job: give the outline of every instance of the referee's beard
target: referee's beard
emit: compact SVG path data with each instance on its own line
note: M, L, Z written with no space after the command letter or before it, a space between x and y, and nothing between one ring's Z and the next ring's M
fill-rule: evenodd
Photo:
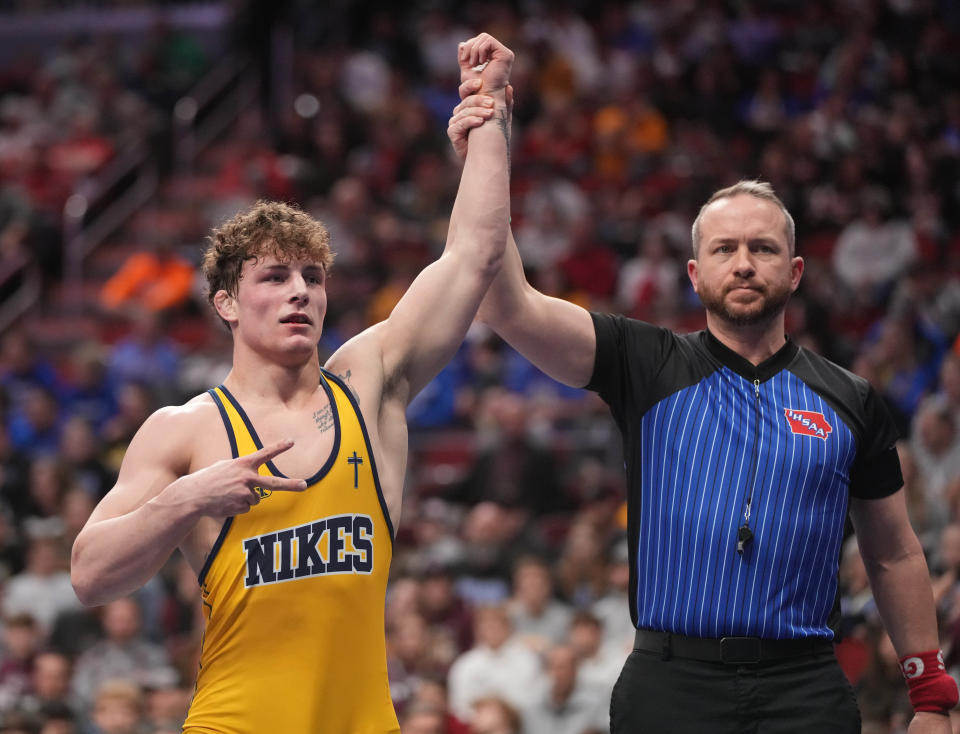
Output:
M792 292L791 282L787 280L786 282L765 286L753 283L736 283L715 290L707 287L701 282L698 295L705 308L719 318L734 326L754 326L769 322L783 312ZM742 287L748 287L761 295L747 304L730 299L730 292Z

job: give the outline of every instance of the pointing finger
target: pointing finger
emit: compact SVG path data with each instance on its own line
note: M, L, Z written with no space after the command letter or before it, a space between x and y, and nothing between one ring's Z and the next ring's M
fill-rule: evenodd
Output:
M294 444L294 439L285 439L263 448L246 457L253 466L258 467L282 453L290 449Z
M304 491L308 485L304 479L299 479L283 477L279 477L271 475L264 475L257 480L257 484L262 488L274 491L290 491L297 492Z

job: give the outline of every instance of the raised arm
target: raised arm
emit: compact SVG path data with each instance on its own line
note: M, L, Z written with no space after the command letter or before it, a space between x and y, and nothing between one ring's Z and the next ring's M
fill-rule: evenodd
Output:
M502 268L491 285L480 307L479 318L487 323L504 339L546 374L568 385L582 388L589 380L593 371L596 348L596 337L591 317L585 309L569 302L543 294L532 287L526 279L520 253L510 230ZM469 151L474 145L473 129L493 115L482 90L478 90L474 81L467 79L461 84L460 93L463 100L455 109L448 126L448 135L459 157L467 156L467 137L469 133Z
M458 59L462 75L478 76L485 92L495 101L493 118L471 132L471 150L466 160L449 224L446 246L441 256L419 274L386 320L345 345L327 363L333 371L348 367L356 374L360 362L372 368L379 357L382 383L388 394L402 403L409 402L448 362L462 342L486 290L500 266L506 241L509 212L509 186L508 153L510 121L504 94L513 60L513 53L488 34L482 34L461 44Z
M202 406L193 401L185 406L160 410L149 418L137 433L126 452L116 485L97 506L74 542L71 561L71 579L78 598L86 605L98 605L131 593L149 580L204 516L223 518L248 511L259 499L255 486L278 490L301 490L307 487L303 480L260 475L257 467L293 446L291 441L282 442L238 459L220 461L193 473L189 473L193 445L198 439L197 418ZM203 558L187 558L198 572Z

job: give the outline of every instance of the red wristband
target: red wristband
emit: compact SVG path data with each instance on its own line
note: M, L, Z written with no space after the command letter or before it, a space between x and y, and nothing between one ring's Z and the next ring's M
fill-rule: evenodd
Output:
M946 713L955 707L960 699L957 684L951 676L946 673L942 652L937 649L905 656L899 660L908 687L911 704L916 712Z

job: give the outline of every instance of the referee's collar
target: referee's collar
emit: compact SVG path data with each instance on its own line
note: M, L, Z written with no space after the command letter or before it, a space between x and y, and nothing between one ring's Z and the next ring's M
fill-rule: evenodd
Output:
M785 335L785 344L773 355L758 365L754 365L739 354L725 345L707 329L703 330L701 340L711 354L723 364L749 381L758 380L763 383L787 367L800 349L791 339L789 335Z

